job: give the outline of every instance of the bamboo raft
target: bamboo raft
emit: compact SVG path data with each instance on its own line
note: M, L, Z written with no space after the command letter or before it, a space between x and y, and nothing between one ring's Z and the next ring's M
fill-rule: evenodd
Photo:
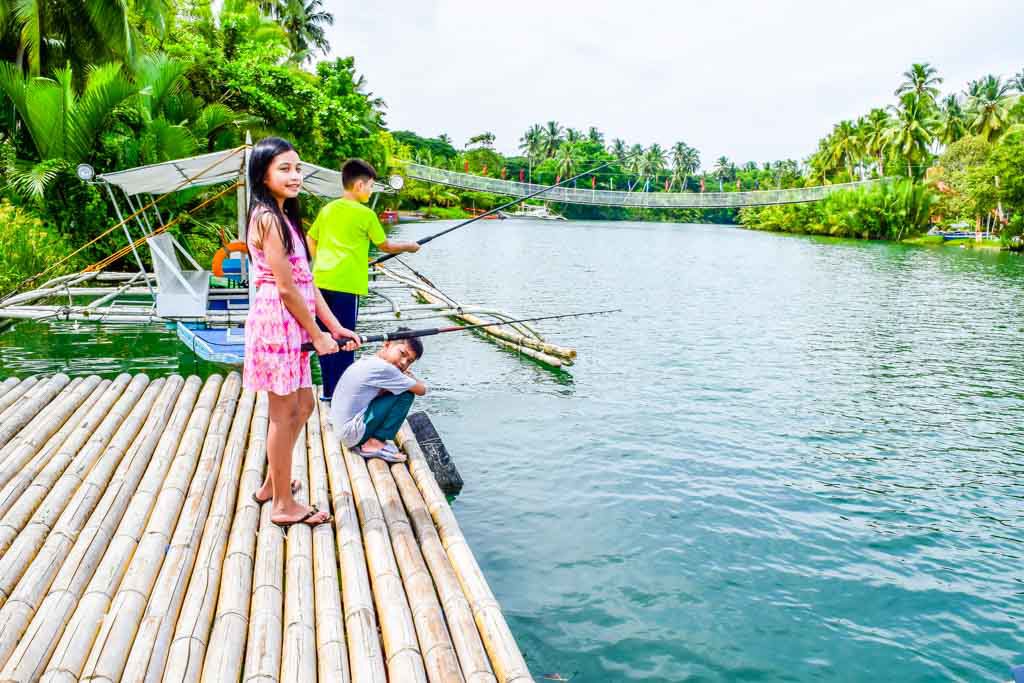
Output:
M72 378L63 375L0 381L0 681L197 681L506 682L533 681L504 617L408 425L398 436L409 463L393 465L352 455L333 438L323 405L313 412L296 445L293 474L303 484L297 498L333 512L334 524L292 527L285 533L270 523L270 504L258 505L250 495L261 484L266 466L267 396L243 390L237 372L225 376L149 379L146 375Z

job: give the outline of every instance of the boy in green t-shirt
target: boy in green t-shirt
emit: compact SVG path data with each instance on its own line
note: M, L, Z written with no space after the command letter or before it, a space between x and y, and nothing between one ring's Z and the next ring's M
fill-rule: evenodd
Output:
M368 253L371 240L383 252L393 254L419 251L419 245L414 242L399 242L388 240L375 213L364 204L370 199L377 174L372 165L360 159L350 159L342 165L343 197L329 203L320 211L307 235L311 255L314 259L313 266L314 283L321 291L326 302L341 324L348 329L355 330L358 310L358 297L368 294ZM339 352L318 357L323 381L323 399L329 401L342 374L354 360L354 352Z

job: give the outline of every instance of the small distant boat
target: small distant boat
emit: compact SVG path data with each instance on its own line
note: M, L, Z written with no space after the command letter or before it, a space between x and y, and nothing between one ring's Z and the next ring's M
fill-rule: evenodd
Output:
M505 217L512 218L520 218L538 220L567 220L566 218L550 210L547 206L539 205L532 205L522 204L515 211L504 213Z
M930 236L940 236L945 241L964 239L975 239L978 235L974 230L966 230L963 228L969 228L971 224L964 222L960 222L950 226L950 229L944 230L935 225L926 233ZM983 239L991 237L991 233L981 233Z

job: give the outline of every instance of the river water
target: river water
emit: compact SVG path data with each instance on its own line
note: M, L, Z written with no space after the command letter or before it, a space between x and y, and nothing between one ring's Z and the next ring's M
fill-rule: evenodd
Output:
M429 338L417 371L434 390L419 406L429 411L467 483L453 507L534 673L577 680L1006 681L1013 663L1024 663L1024 496L1021 485L1024 474L1024 260L1012 255L768 234L718 226L639 223L488 221L433 242L408 260L454 297L530 316L621 306L622 314L540 324L550 340L578 347L579 360L569 372L556 373L465 333ZM41 372L213 372L219 368L195 361L160 328L132 327L98 333L92 326L24 324L0 337L1 375ZM444 224L400 225L400 238L418 238Z

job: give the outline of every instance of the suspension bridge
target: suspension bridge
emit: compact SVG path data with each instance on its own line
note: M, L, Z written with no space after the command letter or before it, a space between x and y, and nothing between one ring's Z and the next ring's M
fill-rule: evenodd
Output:
M640 208L688 208L707 209L751 207L820 201L833 192L875 184L885 179L873 179L847 183L799 188L726 192L633 192L565 187L553 187L539 196L544 200L563 203ZM408 177L424 182L444 185L465 190L473 190L514 197L524 197L542 190L545 186L446 170L413 162L403 162Z

